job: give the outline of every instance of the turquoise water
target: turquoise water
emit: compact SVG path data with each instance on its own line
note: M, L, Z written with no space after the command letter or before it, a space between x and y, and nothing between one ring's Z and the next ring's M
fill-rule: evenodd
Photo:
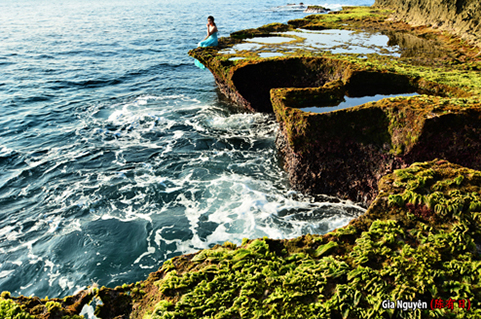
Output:
M285 172L281 169L274 144L277 125L272 115L237 113L231 104L221 96L210 73L196 68L186 53L205 37L206 16L214 15L222 37L236 30L303 17L303 12L283 7L283 1L188 1L146 0L133 2L124 0L93 1L22 0L0 2L0 109L0 290L8 290L15 294L64 296L93 283L110 286L142 280L165 260L179 254L192 252L229 240L238 244L243 237L289 238L310 232L324 233L347 222L364 210L352 204L317 200L290 190ZM318 3L339 10L340 2ZM346 0L342 4L372 4L364 1Z

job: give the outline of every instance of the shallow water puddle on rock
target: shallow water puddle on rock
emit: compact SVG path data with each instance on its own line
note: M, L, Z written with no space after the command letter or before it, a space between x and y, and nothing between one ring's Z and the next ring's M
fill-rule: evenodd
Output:
M297 39L286 37L254 37L256 38L247 39L244 41L250 42L266 44L277 44L291 42Z
M358 54L365 58L369 54L377 54L395 57L416 57L420 56L424 58L437 58L452 54L452 53L435 41L429 40L401 32L386 32L388 33L343 30L337 29L317 30L296 29L295 31L273 33L281 36L263 37L255 37L218 52L221 54L228 54L233 55L245 51L251 52L253 56L257 56L264 58L277 56L288 55L302 51L329 51L334 54Z
M260 57L266 57L279 56L289 52L293 53L300 49L312 51L324 50L336 54L350 53L357 54L370 54L374 53L393 56L400 57L402 51L397 42L390 41L390 37L380 33L352 31L346 30L333 29L317 31L301 29L276 34L283 36L273 37L257 37L249 39L245 39L243 43L237 44L230 48L219 51L220 54L236 54L242 51L249 51L253 53L257 53ZM265 54L266 50L277 53L276 55L270 54Z
M382 95L380 94L372 96L354 97L349 97L345 96L344 99L345 101L340 103L336 106L330 106L322 107L316 106L301 108L301 110L306 112L321 113L325 113L329 112L348 108L364 104L370 102L378 101L385 98L402 97L406 97L420 95L417 93L405 93L407 94L402 94Z
M258 54L261 58L265 58L279 56L283 56L283 54L282 53L274 52L262 52Z
M222 54L236 54L237 52L244 51L255 51L263 47L262 46L262 45L255 43L241 43L235 45L231 48L222 50L217 53Z
M278 34L296 36L306 39L304 41L290 45L288 49L303 49L312 48L330 51L335 54L347 53L366 54L376 53L390 55L400 57L400 49L398 45L389 45L389 37L380 33L363 32L355 31L333 29L316 31L301 29L285 32Z
M448 57L455 58L455 53L449 48L434 40L430 40L418 37L408 33L391 31L385 33L389 37L389 41L388 45L393 46L399 46L401 55L402 58L431 59L435 58Z

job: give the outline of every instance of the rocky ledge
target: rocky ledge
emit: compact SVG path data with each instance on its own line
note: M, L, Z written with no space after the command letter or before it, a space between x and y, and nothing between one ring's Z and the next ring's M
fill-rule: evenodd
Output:
M91 288L75 296L62 299L16 298L4 292L0 300L0 315L9 314L11 318L64 318L77 318L82 304L93 299L97 301L96 315L100 318L166 319L171 318L431 318L480 318L481 311L481 172L455 165L441 159L429 162L417 163L383 177L379 183L379 194L365 214L352 221L346 226L324 235L308 235L288 240L274 240L266 238L245 241L239 246L229 243L193 254L176 257L166 262L159 271L152 273L145 281L114 288ZM451 299L451 307L444 306Z
M421 25L430 26L433 28L447 31L456 34L466 40L474 43L481 47L481 2L478 0L460 0L456 1L438 0L375 0L375 6L394 10L394 14L390 17L395 20L408 22L413 25Z
M276 89L272 91L273 103L277 118L281 125L276 145L284 158L285 167L289 173L291 182L303 191L313 193L325 193L345 197L365 203L370 203L377 194L377 183L381 176L414 162L437 158L444 158L471 167L481 167L480 151L481 147L481 103L455 105L451 99L427 96L403 98L392 98L366 104L362 106L321 114L300 111L297 107L304 99L321 100L332 98L339 94L339 87L327 85L318 89Z
M341 13L314 15L284 24L272 24L260 28L240 31L220 40L220 47L197 49L189 52L211 70L222 92L235 101L241 110L274 112L280 125L277 143L293 185L302 191L328 193L370 204L367 212L343 227L324 235L310 235L284 240L261 239L245 240L238 246L229 242L198 253L176 257L167 261L144 281L112 288L92 287L65 298L14 297L5 291L0 298L0 318L25 319L79 319L89 303L95 306L97 318L140 318L144 319L177 318L480 318L481 314L481 178L480 165L480 106L481 84L479 50L456 37L425 27L416 27L388 18L392 11L370 8L347 8ZM299 29L316 31L333 29L353 32L379 32L389 37L389 43L401 46L401 52L396 55L388 54L382 49L376 53L335 53L339 46L326 51L301 46L308 40L298 35ZM410 97L397 96L349 108L320 113L311 110L335 107L341 100L366 95L417 93ZM289 46L266 45L259 51L232 49L258 37L264 38L287 37Z
M415 162L441 158L476 169L481 169L480 116L481 75L479 71L481 63L477 56L480 50L468 45L458 38L443 36L427 28L414 28L406 24L389 20L389 11L363 7L352 7L336 13L308 16L304 19L291 21L287 24L273 24L233 33L230 38L222 39L219 48L200 48L190 51L191 55L207 66L211 71L221 91L242 109L251 111L274 112L280 125L277 144L293 187L303 192L333 195L368 205L377 195L377 182L382 175ZM309 37L316 33L301 33L305 30L333 30L379 34L389 37L389 41L401 47L400 54L357 53L334 54L328 50L313 50L306 45L304 49L302 36ZM361 106L323 113L322 108L335 106L347 98L380 95L398 95L408 92L417 96L389 98ZM263 41L269 43L269 38L286 44L267 44L264 51L235 50L243 45ZM267 59L262 55L278 55ZM317 113L308 110L314 105Z

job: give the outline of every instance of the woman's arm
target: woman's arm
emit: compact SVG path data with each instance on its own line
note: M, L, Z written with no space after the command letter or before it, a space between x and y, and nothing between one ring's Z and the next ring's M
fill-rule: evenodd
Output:
M203 39L205 40L211 35L216 32L218 32L217 27L215 26L210 27L208 24L207 29L207 36Z
M209 31L208 29L208 34L209 36L213 34L214 33L218 32L217 27L215 25L211 28L210 29L210 33Z

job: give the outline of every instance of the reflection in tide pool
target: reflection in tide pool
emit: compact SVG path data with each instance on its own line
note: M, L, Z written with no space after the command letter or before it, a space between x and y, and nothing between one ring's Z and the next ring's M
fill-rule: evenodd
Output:
M297 43L288 47L290 49L305 48L312 48L330 51L331 53L338 54L345 53L368 54L376 53L381 54L385 54L398 57L400 56L399 46L395 45L388 45L389 37L379 33L354 31L333 29L317 31L298 29L299 30L279 33L283 35L294 35L305 39L305 41Z
M247 39L244 41L251 42L267 44L277 44L291 42L295 40L294 38L282 37L254 37L256 38Z
M239 43L241 44L236 44L236 45L229 49L220 50L218 53L223 54L235 54L241 51L254 51L259 49L262 48L262 45L254 43Z
M373 102L378 101L385 98L402 97L407 97L411 96L420 95L417 93L408 93L404 94L380 95L382 94L372 96L354 97L349 97L345 96L344 101L339 104L335 106L318 107L316 106L301 108L301 110L306 112L321 113L325 113L329 112L348 108L364 104L369 102Z
M281 56L284 54L273 52L261 52L263 53L259 53L259 56L263 58L267 58L272 57Z
M402 50L398 42L390 41L390 37L377 32L368 32L333 29L317 31L301 29L300 30L277 33L283 37L256 37L244 40L245 42L237 44L230 48L218 51L221 54L229 54L233 55L248 52L263 58L286 55L294 53L301 49L316 52L320 50L327 51L336 54L356 54L365 55L374 53L379 54L400 57ZM292 36L294 36L302 39L300 41Z

